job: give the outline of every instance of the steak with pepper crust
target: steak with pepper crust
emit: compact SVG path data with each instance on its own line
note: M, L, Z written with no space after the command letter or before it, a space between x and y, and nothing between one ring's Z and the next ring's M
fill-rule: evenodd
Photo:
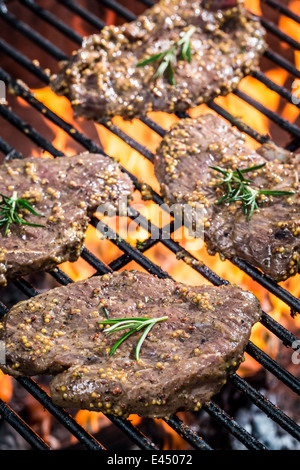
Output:
M257 69L260 57L265 48L264 30L258 20L247 12L241 1L223 0L206 1L192 0L162 0L133 21L119 26L105 26L100 33L84 38L81 48L67 61L62 62L60 71L52 77L51 84L54 91L69 98L76 115L98 121L119 115L129 120L144 115L149 111L182 112L190 108L211 100L218 95L225 95L236 89L241 79L251 71ZM171 49L186 33L196 28L190 39L191 61L183 59L178 48L172 61L174 84L170 78L170 70L166 69L164 73L156 74L161 63L159 59L140 67L136 66L153 56Z
M9 161L0 166L0 192L9 197L14 194L19 198L26 200L41 217L31 214L23 208L22 213L24 220L30 223L44 225L40 227L31 226L14 223L9 226L7 234L5 234L5 223L0 230L0 285L4 285L11 280L35 271L52 269L59 264L66 261L75 261L80 255L83 245L89 218L101 204L106 204L107 208L119 209L119 200L124 197L124 202L131 198L133 186L129 177L121 171L117 163L105 156L98 154L82 154L77 156L67 157L59 157L55 159L34 157Z
M53 401L60 406L100 411L125 417L132 413L150 417L165 417L182 410L197 410L222 388L229 374L236 370L240 363L254 323L260 320L261 310L258 300L253 294L235 286L190 286L168 279L161 279L145 273L133 271L122 271L92 278L48 291L13 307L3 320L0 338L6 343L6 364L1 366L3 371L14 376L32 376L42 374L50 374L55 376L50 384L50 390ZM103 323L108 317L112 319L135 317L149 318L168 317L162 322L155 324L141 346L139 358L135 359L135 349L142 331L130 335L110 356L111 348L125 332L120 331L110 336L106 334Z
M298 175L300 168L299 155L295 155L270 143L264 144L256 151L249 148L245 143L245 136L220 117L209 113L196 119L185 119L175 124L165 136L157 149L155 159L155 173L160 184L162 195L168 205L179 204L192 206L199 204L204 210L204 237L209 253L214 254L218 251L223 259L238 257L257 267L276 281L283 281L299 272L300 266L300 210L299 201L300 187ZM254 190L287 192L291 195L273 195L257 194L257 206L250 218L245 214L241 200L219 202L226 194L226 185L219 184L225 177L211 166L231 172L237 169L241 170L263 164L261 168L243 175L252 181L249 187Z

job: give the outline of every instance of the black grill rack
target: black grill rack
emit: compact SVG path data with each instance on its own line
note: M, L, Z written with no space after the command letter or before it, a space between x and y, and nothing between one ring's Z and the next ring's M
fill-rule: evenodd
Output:
M195 261L195 257L172 239L165 239L162 235L163 228L159 230L161 237L157 240L148 238L141 249L137 249L118 236L106 225L94 216L90 224L109 238L124 253L107 265L84 247L81 257L95 269L97 275L124 268L130 261L134 261L145 270L164 279L171 276L147 257L147 250L157 243L161 243L174 255L182 254ZM22 77L13 77L0 66L0 79L6 83L7 88L72 138L86 151L104 153L100 146L71 124L52 111L36 98L22 81ZM54 405L45 391L31 378L18 378L18 382L50 412L85 448L93 450L105 450L104 446L92 435L83 429L67 411ZM294 438L300 441L300 427L278 407L236 373L228 379L232 386ZM16 30L37 46L53 60L60 61L68 58L67 54L27 23L10 11L10 2L0 1L0 18L9 25L13 35ZM212 401L203 409L247 448L257 450L267 450L265 445L252 435L215 403ZM300 312L300 301L281 286L241 259L233 258L232 263L246 273L254 280L288 305L293 316ZM0 116L35 144L55 157L63 156L63 152L54 146L39 131L26 122L9 107L0 104ZM34 0L19 0L20 4L31 11L36 17L36 22L45 22L74 43L74 49L81 45L82 36L51 11ZM300 147L300 128L238 89L236 95L259 111L288 134L290 139L287 149L294 151ZM40 436L6 403L0 400L0 414L34 449L51 450L50 445ZM299 394L300 385L297 379L250 341L245 351L295 393ZM14 47L13 43L0 38L0 52L26 71L30 73L44 86L49 84L49 75L40 66ZM79 18L96 32L105 26L104 22L86 7L72 0L52 0L65 8L65 14ZM127 435L138 448L145 450L158 450L150 437L146 436L128 420L107 415L114 425ZM199 435L175 415L166 421L192 448L210 450L211 446ZM260 134L213 101L207 106L261 144L269 140L268 136ZM261 322L265 328L281 340L285 346L292 348L297 337L263 311ZM151 162L154 157L151 152L115 125L102 123L113 133ZM300 78L300 72L293 64L278 53L269 48L264 56L275 65L284 68L293 78ZM94 0L105 9L113 11L124 21L133 21L137 17L126 7L114 0ZM280 30L275 24L262 17L261 22L268 32L276 36L294 50L300 50L300 43ZM191 262L190 266L215 286L230 284L214 272L207 265ZM252 73L254 77L292 104L292 94L287 88L279 86L261 72ZM290 18L300 25L300 17L283 5L271 0L262 0L262 3ZM29 298L40 293L26 279L21 278L12 284ZM23 158L22 154L0 136L0 151L8 158ZM139 224L150 233L153 224L131 207L128 215L133 221L138 217ZM61 269L57 268L50 273L61 286L73 282ZM140 120L161 137L167 132L148 116ZM124 168L122 169L130 176L137 191L143 191L139 179ZM164 201L152 188L148 188L153 201L160 206ZM147 7L153 4L151 0L136 0L137 5ZM4 304L0 304L0 316L4 315L8 309ZM185 113L177 117L190 117Z

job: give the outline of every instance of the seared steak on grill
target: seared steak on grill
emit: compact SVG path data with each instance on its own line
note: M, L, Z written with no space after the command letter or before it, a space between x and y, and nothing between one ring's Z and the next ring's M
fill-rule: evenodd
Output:
M244 75L257 68L259 58L264 49L264 31L259 22L249 15L240 1L208 1L202 2L198 0L162 0L134 21L120 26L108 26L102 29L101 33L85 38L81 47L70 60L62 63L60 72L52 77L52 87L55 92L67 96L70 100L76 116L82 116L96 121L120 115L127 119L145 115L148 111L182 112L201 103L212 100L215 96L227 94L237 87ZM155 77L160 63L160 59L137 68L137 64L153 56L164 52L173 47L190 29L196 27L190 39L192 61L181 58L179 50L174 54L178 64L172 63L175 85L170 80L169 68Z
M24 198L42 217L38 217L23 210L24 219L29 223L42 224L44 227L33 227L25 225L11 224L6 237L4 225L0 230L0 285L5 285L8 281L31 272L41 270L48 270L65 261L74 261L79 257L83 244L89 218L101 203L118 209L118 201L122 196L125 201L131 196L133 189L131 181L127 175L122 173L116 163L107 157L99 154L82 154L75 156L52 159L38 158L30 158L14 160L5 163L0 166L0 193L10 197L15 192L18 198Z
M136 271L125 271L97 277L53 289L14 306L3 320L0 338L6 342L6 365L1 366L3 371L14 376L48 374L55 375L50 385L51 394L54 402L60 406L102 411L119 416L127 416L132 413L153 417L164 417L181 410L197 410L221 389L228 375L236 369L243 358L243 353L251 332L252 325L260 319L261 309L258 300L253 294L235 286L191 286ZM135 360L135 350L141 331L130 336L109 356L111 348L123 334L124 330L111 336L105 334L102 323L108 317L112 319L134 317L169 317L153 327L141 347L139 359Z
M300 265L300 240L299 171L299 156L294 155L271 144L265 144L255 151L247 147L243 134L229 125L222 118L208 114L196 119L185 119L174 125L159 145L155 159L155 172L160 184L162 194L167 204L196 204L203 205L205 213L204 226L204 239L211 254L220 253L222 257L230 258L238 257L259 268L276 281L282 281L298 272ZM218 183L225 177L210 167L216 167L228 170L243 169L265 163L265 166L254 172L244 173L244 177L252 179L251 188L259 190L295 192L293 195L277 196L260 195L257 200L258 209L254 211L249 219L244 213L241 201L216 203L226 194L226 186Z

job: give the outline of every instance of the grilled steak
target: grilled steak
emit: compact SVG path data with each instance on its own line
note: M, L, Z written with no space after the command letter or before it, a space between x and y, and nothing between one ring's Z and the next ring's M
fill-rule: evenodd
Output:
M253 294L235 286L192 286L134 271L125 271L92 278L48 291L13 307L3 320L0 338L6 341L6 365L1 366L3 371L15 376L49 374L55 375L50 384L50 390L54 402L60 406L102 411L119 416L127 416L132 413L153 417L164 417L181 410L197 410L221 389L229 373L233 372L240 364L253 324L260 319L261 311L258 300ZM110 349L125 331L120 331L110 336L105 334L102 323L107 315L111 319L134 317L155 318L165 316L169 317L153 327L141 347L139 360L135 360L135 348L142 331L130 336L109 356Z
M215 96L224 95L236 88L244 75L257 68L260 55L264 49L264 31L259 22L249 15L240 1L224 0L211 1L189 0L162 0L134 21L120 26L106 26L100 33L85 38L81 47L69 61L62 62L60 71L52 77L52 87L55 92L67 96L70 100L76 116L82 116L97 121L119 115L129 119L144 115L149 111L182 112L201 103L212 100ZM196 30L190 39L192 61L182 60L179 50L175 52L176 64L172 63L175 85L170 79L170 69L155 76L161 63L159 59L140 67L136 65L154 55L162 53L173 47L194 26Z
M0 192L9 197L14 193L20 198L25 199L42 217L38 217L23 210L24 219L29 223L42 224L44 227L35 227L14 223L10 225L6 237L4 225L0 230L0 285L4 285L10 280L34 271L43 270L48 270L65 261L74 261L79 257L83 244L89 218L101 203L118 209L119 197L129 198L133 190L132 184L128 176L122 173L116 163L107 157L96 154L82 154L74 157L60 157L56 159L32 158L10 161L0 166Z
M168 204L198 204L204 206L204 237L208 250L212 254L219 252L222 258L238 257L259 268L276 281L282 281L298 272L300 264L300 230L299 183L298 178L299 168L299 157L279 148L274 144L264 144L256 152L245 145L245 139L243 134L229 125L222 118L208 114L196 119L186 119L176 123L161 142L155 158L155 172L160 184L162 194ZM241 201L216 203L226 194L225 184L218 185L224 176L210 167L213 166L229 170L244 169L264 163L266 165L254 172L244 173L245 177L252 179L251 188L261 190L294 192L294 195L276 196L259 195L257 199L258 209L254 210L250 218L244 212Z

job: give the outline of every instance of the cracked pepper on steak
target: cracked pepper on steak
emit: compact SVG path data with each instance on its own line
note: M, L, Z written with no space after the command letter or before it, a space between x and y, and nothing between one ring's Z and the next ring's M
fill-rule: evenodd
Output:
M195 119L184 119L172 126L161 142L156 152L155 161L155 174L160 184L161 192L167 204L190 204L194 207L198 205L204 207L204 239L210 254L220 253L221 257L230 258L238 257L259 268L276 281L282 281L300 272L300 185L298 176L300 168L300 156L277 147L273 142L264 144L255 151L249 148L245 143L245 136L220 117L212 114L207 114ZM209 166L213 166L229 170L241 169L265 163L264 168L246 174L253 181L252 188L260 190L289 191L295 194L287 196L272 196L260 195L257 200L258 209L253 212L249 220L244 212L240 201L216 204L225 193L224 186L219 186L222 175Z
M240 363L254 323L260 320L261 310L258 300L253 294L236 286L189 286L170 280L135 271L123 271L95 277L66 286L55 288L14 306L3 319L0 331L0 339L5 340L6 350L6 365L1 366L3 371L14 376L31 376L43 374L55 375L50 384L50 391L53 401L60 406L101 411L125 417L132 413L150 417L165 417L182 410L197 410L222 388L228 375L236 370ZM110 349L125 331L109 336L105 336L102 323L106 318L103 306L110 319L129 317L144 317L155 318L165 316L169 318L154 326L142 345L139 359L135 361L135 348L141 332L130 335L110 357Z
M84 241L86 230L90 217L100 204L105 204L118 210L118 203L121 197L129 199L134 191L130 178L120 170L119 165L109 158L99 154L83 154L70 157L59 157L55 159L33 157L8 161L0 166L0 192L10 197L15 190L18 198L24 198L42 217L38 217L23 210L24 217L27 222L44 225L41 227L33 227L25 225L11 224L6 237L4 227L1 228L0 239L0 285L4 286L8 281L35 271L52 269L59 264L65 261L75 261L80 255Z
M133 21L119 26L106 26L97 34L84 38L81 48L67 61L62 62L59 72L51 77L51 86L56 93L68 97L76 115L97 121L119 115L129 120L144 115L149 111L182 112L190 108L211 100L218 95L225 95L237 88L240 81L249 72L258 68L259 59L265 47L264 30L258 20L251 16L240 1L224 0L202 1L180 0L162 0ZM177 64L173 67L175 85L171 84L167 72L160 77L154 77L159 65L157 61L138 68L138 63L151 56L165 51L178 41L194 25L197 29L190 39L192 58L191 62L177 58Z

